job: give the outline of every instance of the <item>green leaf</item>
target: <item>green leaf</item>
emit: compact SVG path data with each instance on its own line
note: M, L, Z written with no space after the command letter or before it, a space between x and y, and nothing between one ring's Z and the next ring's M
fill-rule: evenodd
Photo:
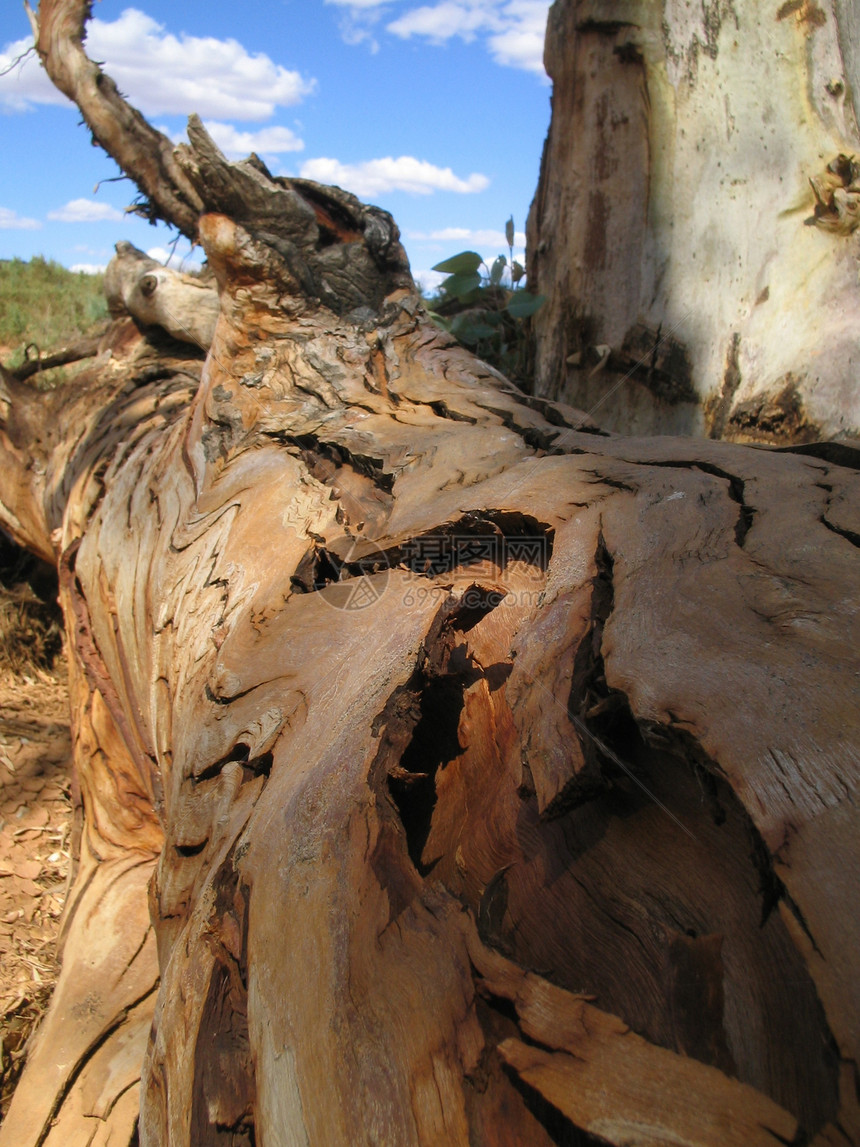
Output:
M525 276L525 269L518 261L514 260L512 264L512 280L514 284L518 282Z
M495 328L479 319L464 315L460 315L455 318L451 326L451 332L458 340L469 345L474 345L483 339L492 338L496 332Z
M476 273L457 273L451 275L440 284L440 288L444 291L447 297L462 299L481 286L481 277Z
M490 274L490 281L493 286L497 286L500 284L504 270L507 265L507 260L504 255L500 255L495 260L492 266Z
M505 234L508 246L514 247L515 231L513 216L511 216L505 226Z
M483 262L482 257L475 252L466 251L458 254L435 265L432 269L454 275L465 275L475 273Z
M515 293L507 304L506 308L511 317L519 319L531 316L541 307L545 300L545 296L541 295L536 296L524 290Z

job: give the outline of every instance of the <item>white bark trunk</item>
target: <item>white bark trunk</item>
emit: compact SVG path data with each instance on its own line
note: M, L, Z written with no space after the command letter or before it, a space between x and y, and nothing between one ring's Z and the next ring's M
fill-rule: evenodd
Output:
M810 0L702 4L669 0L660 5L624 2L558 0L551 11L546 62L555 82L553 118L529 228L531 285L550 297L537 317L537 393L565 399L590 410L603 425L628 432L692 432L755 441L797 441L857 433L860 426L858 232L834 225L826 214L809 226L816 205L809 179L819 177L838 155L860 151L855 102L858 87L857 7L845 0L818 5ZM852 192L839 194L857 206Z

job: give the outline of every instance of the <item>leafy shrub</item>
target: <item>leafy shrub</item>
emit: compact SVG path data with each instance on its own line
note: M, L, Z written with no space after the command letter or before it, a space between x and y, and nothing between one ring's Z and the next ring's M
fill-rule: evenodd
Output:
M465 251L435 265L432 269L448 275L440 284L438 295L427 300L426 304L434 322L481 358L521 385L527 385L529 374L529 353L527 321L543 304L544 296L531 294L522 284L526 271L513 257L514 223L510 217L505 228L510 257L500 254L489 265L477 252Z

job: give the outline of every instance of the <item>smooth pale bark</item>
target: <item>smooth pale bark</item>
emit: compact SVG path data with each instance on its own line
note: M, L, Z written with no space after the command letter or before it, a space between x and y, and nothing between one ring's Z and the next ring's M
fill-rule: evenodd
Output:
M204 205L198 232L218 284L220 312L208 354L118 317L75 390L38 396L8 380L0 414L0 521L21 541L57 560L71 655L74 741L85 826L59 985L0 1136L2 1147L141 1143L143 1147L272 1144L548 1144L562 1142L713 1144L860 1144L854 1072L860 1050L856 688L850 667L860 640L855 593L860 564L858 452L830 443L783 454L705 440L619 438L582 425L581 412L521 393L431 325L415 293L393 220L337 189L269 176L256 159L228 165L195 120L175 159Z
M680 0L557 0L551 11L545 63L553 80L553 116L528 229L530 287L549 296L535 319L536 393L573 402L612 428L629 433L694 433L743 441L785 443L860 434L860 286L858 278L860 167L841 164L838 176L826 170L839 157L860 153L857 119L858 67L856 4L805 0L695 4ZM824 194L817 209L811 179Z
M110 311L114 314L131 313L140 324L158 326L176 339L206 349L211 345L219 310L218 295L213 281L208 277L181 273L161 264L127 242L116 243L116 256L108 266L105 281L105 291Z

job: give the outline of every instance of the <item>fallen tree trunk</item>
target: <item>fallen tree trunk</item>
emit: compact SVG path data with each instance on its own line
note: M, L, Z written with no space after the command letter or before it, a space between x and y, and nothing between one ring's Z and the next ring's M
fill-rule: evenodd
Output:
M256 161L228 164L195 122L176 160L206 207L198 231L219 286L220 312L208 354L118 318L74 392L38 396L6 378L0 429L0 517L15 539L57 560L70 646L75 757L85 820L79 868L66 919L61 982L0 1136L0 1144L188 1144L515 1143L858 1144L855 1074L860 1028L857 967L856 686L847 668L858 645L858 456L846 445L782 454L705 441L625 439L583 429L580 412L521 394L430 324L415 293L392 220L336 189L270 177Z

